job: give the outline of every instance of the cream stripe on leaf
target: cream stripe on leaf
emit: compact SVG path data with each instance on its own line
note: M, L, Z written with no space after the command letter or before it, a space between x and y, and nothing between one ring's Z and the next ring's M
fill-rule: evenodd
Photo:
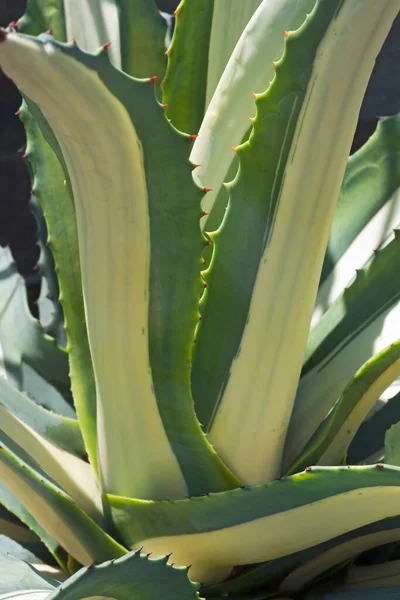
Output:
M0 432L3 433L22 449L40 468L98 522L103 523L103 514L101 496L91 466L83 460L56 446L19 419L5 408L0 399Z
M366 363L355 375L349 383L341 396L319 427L293 465L288 469L288 475L300 471L306 466L310 464L332 465L339 464L345 455L352 440L359 427L382 394L400 374L400 342L396 342Z
M125 554L126 550L97 525L67 494L45 476L41 474L20 458L3 443L0 452L0 474L1 480L26 508L32 516L45 530L48 535L58 543L76 560L82 564L87 564L95 561L99 562Z
M323 260L336 201L339 193L360 105L375 59L399 7L399 2L367 3L354 0L336 3L320 1L302 27L286 38L286 52L278 64L276 77L270 89L257 100L257 114L251 139L239 148L240 167L238 175L231 187L231 200L224 223L213 239L216 247L210 270L206 277L209 288L204 308L204 321L200 331L194 372L204 382L200 396L220 400L209 429L209 439L226 464L246 483L262 483L280 474L283 446L296 392Z
M364 268L357 271L355 279L342 295L329 309L311 330L308 341L302 377L298 389L286 443L283 467L284 472L294 463L344 390L349 381L360 368L374 355L381 352L400 337L400 239L399 232L395 231L394 239L382 249L374 254L373 258Z
M199 134L195 142L191 155L192 162L201 166L194 172L194 178L197 183L212 190L204 199L202 205L204 211L210 213L234 157L231 148L240 144L250 125L249 118L254 116L255 106L252 94L265 90L274 76L272 62L280 57L284 48L284 30L297 29L315 4L315 0L284 0L276 1L264 0L261 4L254 0L238 3L227 0L215 2L210 43L210 54L211 58L207 80L206 104L207 110L199 132L190 132ZM231 57L232 45L226 42L226 13L228 7L236 22L241 22L242 31L239 40L233 50ZM215 51L219 54L217 60L212 56ZM202 227L206 226L207 219L203 219ZM249 20L244 30L245 20Z
M393 230L400 225L400 115L394 115L379 122L376 131L361 149L350 156L333 220L314 313L313 322L317 322L323 314L343 292L345 287L354 279L354 272L370 260L374 252L386 242Z
M4 379L0 377L0 404L13 414L21 421L53 443L67 451L81 458L85 458L85 449L77 420L62 416L44 408L36 403L26 395L18 391Z
M103 51L96 57L82 52L78 48L54 43L46 36L40 41L10 33L0 47L0 61L5 69L43 112L56 136L69 172L77 213L79 245L87 326L97 386L97 396L99 465L104 490L141 498L172 498L229 488L238 484L207 443L196 418L190 391L190 375L193 332L198 321L198 299L203 286L200 276L200 256L205 243L199 231L200 201L204 192L193 186L188 155L191 140L173 130L155 99L152 81L135 81L113 68ZM97 123L103 118L107 126L99 128ZM71 111L71 105L80 107L79 111ZM46 81L52 89L45 91ZM164 178L159 177L161 164Z
M218 572L225 577L233 565L254 563L273 560L306 549L385 518L397 516L400 491L400 470L397 466L375 466L347 468L313 467L300 474L257 487L248 487L198 498L168 502L148 502L108 496L112 515L125 545L131 548L143 547L144 551L159 554L173 552L170 561L178 565L193 564L191 578L205 582L214 578ZM327 519L328 514L335 514L335 519Z

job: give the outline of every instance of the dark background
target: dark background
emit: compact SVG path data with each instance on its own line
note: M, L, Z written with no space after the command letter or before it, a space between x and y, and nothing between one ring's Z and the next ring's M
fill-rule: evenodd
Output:
M36 241L36 225L28 207L31 186L28 166L22 156L25 144L25 137L23 127L15 113L20 106L20 97L14 85L0 70L0 244L10 246L20 272L32 283L38 285L38 277L34 270L38 257L39 251ZM364 100L354 141L352 151L361 146L376 128L377 117L393 114L400 111L400 17L398 16L379 56ZM0 26L6 27L11 21L16 20L23 14L26 0L0 0ZM156 0L160 9L167 12L173 12L179 0Z

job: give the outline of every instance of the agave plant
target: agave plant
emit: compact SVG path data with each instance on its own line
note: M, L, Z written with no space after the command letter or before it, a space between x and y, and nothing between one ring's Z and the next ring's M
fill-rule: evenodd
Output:
M0 33L0 65L19 87L24 98L20 113L28 136L27 156L34 173L32 194L42 205L59 288L67 343L64 351L29 314L23 285L7 248L1 251L0 337L3 377L0 381L0 502L3 506L0 531L32 545L40 538L68 578L62 585L26 563L4 554L0 562L0 597L71 598L89 597L190 599L226 596L249 599L298 594L315 597L344 582L339 594L381 598L400 589L397 544L400 540L400 418L394 409L385 427L373 427L366 440L362 430L378 418L383 409L363 423L382 395L400 375L400 195L400 117L384 118L367 144L348 160L361 102L377 55L400 8L400 0L214 0L183 0L176 12L176 29L165 53L166 24L151 0L29 0L25 16ZM352 565L359 554L384 545L374 568ZM1 548L13 551L13 543L5 538ZM43 261L46 278L55 278Z

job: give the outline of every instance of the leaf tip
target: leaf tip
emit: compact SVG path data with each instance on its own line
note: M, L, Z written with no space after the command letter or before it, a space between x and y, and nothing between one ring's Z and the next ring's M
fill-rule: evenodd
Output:
M107 42L109 43L105 43L102 47L102 50L106 52L107 52L110 46L111 46L111 42Z

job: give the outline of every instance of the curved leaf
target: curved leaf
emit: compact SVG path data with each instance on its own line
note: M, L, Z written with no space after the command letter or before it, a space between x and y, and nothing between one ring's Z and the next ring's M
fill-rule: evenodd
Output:
M157 553L172 552L171 561L178 565L193 564L191 575L195 580L205 581L227 577L233 565L249 564L275 559L305 549L384 518L397 515L400 490L400 468L380 465L367 467L341 468L314 467L300 474L261 486L234 490L191 499L167 502L148 502L108 496L113 518L123 540L129 548L143 547L145 551ZM328 514L335 514L335 519L326 519Z
M180 569L174 568L166 564L166 558L162 557L152 559L140 554L140 551L130 553L119 559L96 566L94 565L81 570L63 584L49 596L48 600L78 600L82 598L96 597L110 597L116 600L152 600L156 598L163 598L163 600L195 600L199 598L197 593L198 585L189 581L186 568Z
M350 156L333 220L328 246L321 277L321 283L316 302L315 321L338 298L354 276L354 270L359 268L369 261L375 250L381 246L400 223L400 114L383 119L379 122L376 130L364 146L354 154Z
M400 421L400 393L398 393L366 420L361 425L352 441L347 454L347 459L350 464L365 463L365 459L373 454L380 452L384 457L384 441L386 431L394 424Z
M21 393L12 386L4 379L0 377L0 404L5 407L19 419L38 433L45 436L48 440L67 451L83 458L85 455L85 450L78 422L73 419L59 415L44 408L34 402L27 396Z
M63 179L66 175L57 158L38 126L44 126L44 118L40 110L28 100L28 105L24 102L21 109L21 118L28 136L27 152L35 177L33 184L35 194L43 209L49 233L48 243L54 257L60 288L60 301L64 310L72 393L88 455L92 465L97 471L96 399L95 383L86 326L79 257L76 215L72 196Z
M308 342L304 372L298 390L286 442L283 471L287 470L300 454L320 424L327 415L356 371L375 354L381 351L400 337L400 235L395 231L395 238L386 246L375 254L373 260L365 267L357 272L356 278L343 294L324 315L311 331Z
M190 494L236 486L237 481L222 464L202 433L194 411L190 391L190 367L194 328L198 320L198 299L203 285L199 274L199 258L204 244L198 227L200 198L205 193L192 185L191 169L186 160L190 140L172 129L155 99L151 81L135 81L112 67L103 51L96 58L72 46L55 44L46 36L39 41L10 33L0 47L1 62L33 100L38 102L54 130L68 164L76 206L86 317L97 385L99 465L104 489L136 497L181 497L186 495L186 480ZM89 104L92 121L88 122L86 111L72 111L71 106ZM95 124L104 117L109 126L99 129ZM43 90L44 79L53 91L54 97ZM158 176L161 163L167 175L164 181ZM76 160L84 144L86 160ZM40 73L40 77L31 78L32 70ZM126 278L133 271L136 278Z
M56 581L42 575L33 567L24 562L13 557L4 555L0 551L0 598L23 598L30 600L31 596L26 593L19 595L12 592L22 591L43 592L36 597L46 598L58 584Z
M233 3L229 0L218 0L214 17L216 22L215 36L212 31L210 53L217 55L216 60L220 66L213 69L214 74L210 73L210 86L207 92L206 103L208 107L190 157L193 164L200 164L194 175L195 181L204 187L213 189L202 202L202 209L209 214L233 159L232 147L239 145L249 126L249 117L253 116L256 110L252 93L265 91L274 76L273 60L278 60L284 50L284 31L297 29L315 4L315 0L286 0L279 2L264 0L255 12L256 7L259 2ZM244 30L236 31L238 42L229 58L233 46L225 48L225 26L226 12L228 8L235 14L242 30L246 20L242 21L245 10L247 20L254 13ZM206 218L201 225L206 226ZM250 7L252 12L246 13Z
M30 366L37 374L45 379L48 383L44 385L46 398L35 398L38 402L46 403L54 410L58 410L68 416L75 417L73 409L62 398L66 398L70 403L70 383L68 373L68 358L66 352L57 346L52 339L43 333L40 326L30 313L26 295L25 284L22 278L17 272L8 248L0 248L0 375L5 376L7 380L21 390L31 391L25 380L24 364Z
M99 562L125 554L125 549L100 528L93 520L58 487L18 457L4 446L0 449L0 479L18 499L35 519L55 541L59 543L75 560L82 564L87 564L95 561Z
M359 427L381 395L400 374L400 342L397 342L366 363L354 376L335 405L321 424L293 465L288 469L288 474L292 474L303 469L309 464L322 464L331 465L338 464L345 455L352 440Z

